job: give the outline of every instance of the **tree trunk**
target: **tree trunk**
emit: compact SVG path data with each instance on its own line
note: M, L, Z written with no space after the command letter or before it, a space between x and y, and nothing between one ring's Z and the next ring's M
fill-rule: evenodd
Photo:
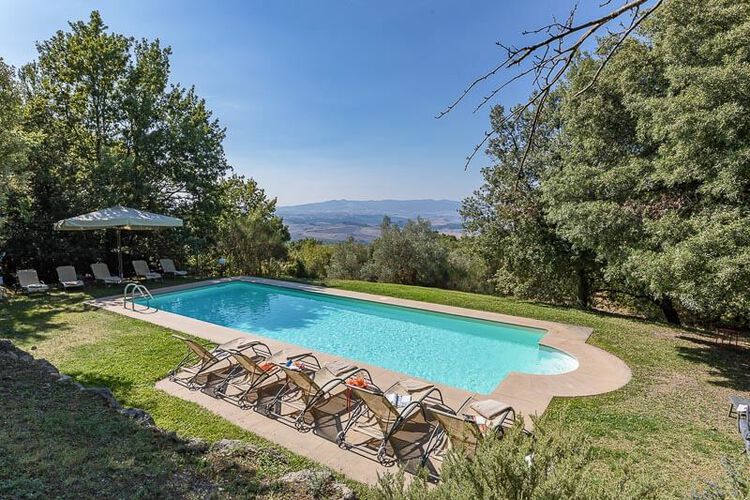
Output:
M590 307L591 291L591 284L585 269L583 265L579 265L576 270L577 278L577 296L576 298L578 307L582 309L587 309Z
M672 300L668 297L664 297L656 302L661 309L665 317L666 321L670 324L679 326L681 323L680 318L678 313L674 307Z

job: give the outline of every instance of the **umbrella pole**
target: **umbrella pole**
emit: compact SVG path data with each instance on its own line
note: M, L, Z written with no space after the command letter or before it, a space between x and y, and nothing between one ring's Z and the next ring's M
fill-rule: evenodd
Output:
M119 228L116 230L117 236L118 258L119 274L119 276L122 280L123 276L123 263L122 259L121 240L121 231Z

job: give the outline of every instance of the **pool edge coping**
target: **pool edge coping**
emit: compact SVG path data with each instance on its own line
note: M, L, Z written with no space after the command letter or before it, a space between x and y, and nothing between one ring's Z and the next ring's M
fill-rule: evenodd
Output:
M500 399L510 403L512 399L525 401L524 406L538 414L542 414L553 397L573 397L597 395L617 390L626 385L632 378L632 371L620 358L587 342L593 332L592 328L534 319L498 313L333 288L305 283L279 280L249 276L230 277L197 281L155 289L152 295L158 295L218 284L240 281L276 286L332 296L364 300L372 302L502 323L543 330L546 332L538 344L558 350L575 358L579 366L571 371L559 374L530 374L519 372L510 372L491 393L479 396ZM147 313L122 308L122 295L98 298L88 301L92 305L206 339L215 342L225 340L230 332L234 337L248 333L176 314L162 311ZM470 394L474 393L441 384L434 384L440 387L446 387ZM258 335L262 340L280 344L286 344ZM406 375L392 370L381 369L400 375Z

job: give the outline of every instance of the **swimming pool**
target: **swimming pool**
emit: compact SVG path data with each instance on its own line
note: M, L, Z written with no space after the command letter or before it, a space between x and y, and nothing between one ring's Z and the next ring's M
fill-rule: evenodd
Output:
M574 370L578 365L576 359L557 350L538 345L545 331L513 325L323 294L263 284L236 281L157 295L148 304L154 308L296 345L401 372L435 382L487 395L512 371L537 374L556 374Z

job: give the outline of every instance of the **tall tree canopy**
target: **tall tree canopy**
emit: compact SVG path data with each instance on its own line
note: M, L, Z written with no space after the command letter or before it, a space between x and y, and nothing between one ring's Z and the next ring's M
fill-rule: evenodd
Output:
M26 195L28 191L28 177L26 173L26 165L30 149L33 144L34 136L26 131L23 126L23 103L20 82L16 79L14 69L7 65L0 57L0 244L6 244L4 226L10 216L9 212L14 209L16 217L25 216L29 201Z
M669 0L643 25L638 38L627 39L609 63L608 71L598 76L597 84L581 94L599 68L596 58L585 57L576 62L564 85L554 95L560 100L554 111L547 108L525 168L514 168L514 161L491 143L489 153L500 161L485 173L486 185L464 205L468 226L489 239L494 232L532 238L517 228L516 219L529 205L523 189L529 186L541 214L534 228L547 228L550 239L541 241L541 260L535 268L517 263L499 269L509 269L516 279L527 274L547 280L548 269L557 261L561 247L566 258L590 255L585 268L596 277L601 268L600 285L590 289L641 298L660 304L668 320L679 321L679 311L701 320L748 324L750 318L750 179L750 50L746 42L750 33L750 3L727 0ZM502 245L498 250L504 261L520 260L533 246ZM536 168L535 158L542 158L542 174L518 188L508 171L525 180ZM607 54L617 39L603 38L597 51ZM544 127L553 127L553 140L547 140Z
M158 41L138 40L110 32L96 10L88 21L70 23L70 31L59 31L50 39L37 44L38 60L21 68L20 75L21 93L9 93L7 71L0 67L0 99L21 102L24 130L39 137L29 149L16 145L14 159L22 155L31 204L24 212L11 210L3 234L17 265L33 265L47 272L56 265L73 261L83 266L97 258L104 258L105 233L68 235L52 234L52 224L57 220L112 205L125 205L176 215L185 219L185 231L127 235L130 242L139 241L138 249L155 253L168 245L172 252L182 244L196 246L210 238L215 221L221 211L222 179L229 170L222 144L225 132L196 91L169 83L169 48L162 47ZM3 106L1 119L18 123L17 113ZM3 172L9 165L3 150ZM0 132L0 143L5 143L6 132Z

